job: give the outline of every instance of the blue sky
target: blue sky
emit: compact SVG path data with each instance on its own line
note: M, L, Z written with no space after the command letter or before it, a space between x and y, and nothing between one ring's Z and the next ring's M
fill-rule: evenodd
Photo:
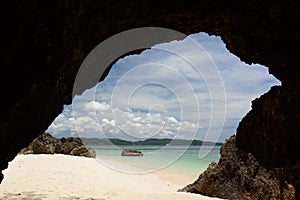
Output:
M121 138L131 140L141 140L152 137L159 138L170 138L197 139L215 141L222 141L234 134L240 119L251 109L251 101L267 91L274 85L280 85L279 81L269 74L267 68L257 64L248 65L240 61L238 57L231 54L226 48L220 37L209 36L205 33L199 33L188 36L185 40L156 45L152 48L143 52L139 55L131 55L119 60L112 68L106 79L93 88L85 91L83 95L74 97L72 105L66 105L63 111L50 126L47 131L57 137L66 136Z

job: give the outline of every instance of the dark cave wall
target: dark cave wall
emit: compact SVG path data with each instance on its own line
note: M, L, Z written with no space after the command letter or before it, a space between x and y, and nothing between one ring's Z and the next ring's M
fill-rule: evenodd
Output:
M299 95L299 90L296 86L290 87L284 86L275 86L271 88L269 92L252 101L252 109L241 121L237 129L237 146L245 151L250 152L263 164L268 167L282 167L299 161L300 149L300 135L298 129L300 120L299 115L300 108L299 104L300 100Z
M209 0L197 1L154 1L149 0L113 1L63 0L37 1L13 0L4 2L0 9L2 30L0 62L2 70L0 84L2 94L0 120L0 169L6 169L8 161L12 160L22 148L26 146L38 135L44 132L54 119L61 112L63 104L71 103L72 87L78 68L85 57L94 47L107 38L119 32L133 28L147 26L156 26L170 28L188 34L202 31L207 33L221 36L229 50L247 63L259 63L269 67L269 71L282 81L282 87L274 88L260 99L254 102L253 109L240 124L237 133L237 144L239 148L252 153L263 163L270 166L289 164L299 159L299 154L294 155L293 152L298 150L299 136L296 125L299 121L299 91L297 83L299 59L299 31L295 28L300 26L299 16L300 12L299 2L295 0L290 1L258 0L248 1L244 0L238 1L229 0L223 1L213 1Z

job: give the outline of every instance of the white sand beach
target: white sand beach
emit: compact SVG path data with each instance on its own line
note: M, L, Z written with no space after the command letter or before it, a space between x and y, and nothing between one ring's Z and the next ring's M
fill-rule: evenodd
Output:
M86 199L112 199L121 200L144 199L161 199L165 200L170 199L174 200L178 199L218 199L195 194L176 192L179 189L192 182L190 178L169 172L168 170L159 171L155 173L141 174L132 174L116 171L105 166L95 159L89 158L72 156L55 154L56 155L18 155L9 165L8 169L3 171L5 177L0 186L0 199Z

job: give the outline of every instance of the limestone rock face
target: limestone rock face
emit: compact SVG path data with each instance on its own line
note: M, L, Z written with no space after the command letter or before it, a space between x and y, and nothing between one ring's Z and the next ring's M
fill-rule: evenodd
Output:
M81 156L95 158L96 154L94 150L90 148L85 146L80 138L76 138L70 137L58 139L54 137L47 133L45 133L33 140L33 141L29 146L21 150L20 154L55 154L53 153L64 154L68 155Z
M61 138L60 140L62 144L61 145L57 147L56 151L57 153L66 154L70 154L72 150L74 150L75 149L83 146L83 144L80 138L77 138L69 137L67 138Z
M125 149L127 150L123 150L121 153L122 156L143 156L143 153L141 151L133 149Z
M237 147L247 152L251 152L264 166L276 167L280 167L293 164L299 160L300 150L300 135L298 129L300 118L300 99L298 95L300 93L297 87L284 85L282 86L275 86L267 93L252 101L252 110L240 121L237 131Z
M181 191L199 193L210 196L229 199L240 199L238 200L246 199L274 200L281 199L290 200L295 199L295 188L288 180L280 175L277 171L285 169L268 169L260 165L256 158L250 153L246 153L238 149L235 144L236 140L235 136L232 136L224 145L220 150L221 156L218 163L211 163L205 172L203 172L195 182L178 191Z
M70 153L70 155L81 156L87 157L96 158L96 154L94 150L91 148L83 146L79 146L81 147L77 147L73 149Z
M62 144L61 141L50 135L45 133L39 136L35 139L34 138L33 142L29 145L33 148L31 149L34 154L52 154L56 153L56 149Z

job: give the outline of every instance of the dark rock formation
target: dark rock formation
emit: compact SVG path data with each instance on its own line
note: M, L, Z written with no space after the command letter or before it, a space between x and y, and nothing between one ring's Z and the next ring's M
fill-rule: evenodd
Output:
M78 156L82 156L94 158L96 157L95 151L92 149L84 145L80 138L75 138L71 137L58 139L54 137L47 133L45 133L35 138L29 146L21 150L20 154L54 154L54 153L70 155Z
M299 89L293 86L287 87L284 82L282 86L273 86L270 91L259 98L252 101L252 110L243 118L238 127L237 132L237 146L247 152L251 152L264 166L277 166L275 167L285 166L299 161L300 149L300 135L298 129L300 118L300 104Z
M70 155L79 156L89 157L92 158L96 158L96 154L94 150L91 148L83 146L79 146L81 147L77 147L73 149L70 153Z
M125 149L127 150L123 150L121 153L122 156L143 156L143 153L141 151L133 149Z
M261 166L256 158L250 153L243 152L236 147L236 139L233 135L224 145L220 150L221 156L218 163L211 163L206 171L200 175L198 179L193 183L178 191L187 192L199 193L210 196L218 197L220 198L245 200L249 199L272 200L280 199L289 200L295 199L295 189L293 185L287 177L284 177L287 170L286 168L273 168L269 169Z
M290 167L296 170L297 164L300 160L298 127L299 121L299 103L298 72L300 49L300 32L298 28L300 24L300 1L294 0L287 1L279 0L259 0L221 1L204 0L187 2L170 0L162 1L151 0L113 1L108 0L98 1L81 0L77 1L63 0L41 1L10 0L3 2L0 9L1 31L1 44L0 63L2 71L0 81L1 101L0 124L0 169L6 169L8 161L14 158L20 150L29 144L35 137L44 132L54 119L62 110L63 105L71 103L73 83L78 69L86 55L99 43L112 35L131 28L147 26L157 26L175 29L187 34L201 31L221 36L229 50L247 63L259 63L267 66L270 72L282 81L282 86L275 88L254 102L253 109L240 124L237 134L237 147L256 156L260 163L269 167ZM293 178L292 173L287 176L294 180L300 177ZM300 186L293 185L300 191ZM3 178L0 172L0 180Z
M70 137L64 138L64 137L60 139L61 145L57 146L56 151L57 153L66 154L70 154L70 152L74 149L78 148L82 146L84 146L80 138L76 138Z
M56 149L62 145L61 141L57 139L49 134L46 133L39 136L35 139L34 138L33 142L29 145L29 150L32 150L34 154L52 154L56 153ZM30 149L30 146L31 147L33 148Z

